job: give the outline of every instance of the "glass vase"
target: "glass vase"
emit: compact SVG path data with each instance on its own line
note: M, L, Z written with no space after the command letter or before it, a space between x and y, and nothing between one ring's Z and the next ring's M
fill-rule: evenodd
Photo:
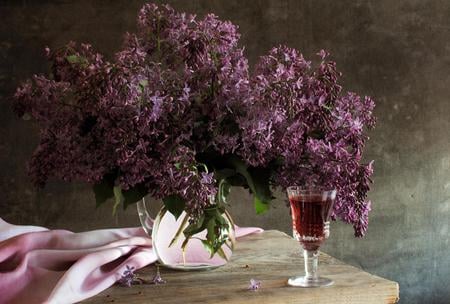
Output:
M221 247L221 254L217 254L211 255L205 248L202 241L206 240L207 229L196 233L183 248L183 244L186 239L182 231L190 224L190 217L185 211L176 219L174 215L167 211L165 207L162 207L154 219L151 217L146 205L145 198L137 203L137 208L140 221L145 231L152 239L152 243L159 262L163 266L173 269L190 271L191 270L207 270L216 268L225 265L230 259L233 252L235 240L235 230L234 223L229 213L226 211L222 214L222 218L227 222L228 228L220 232L227 240Z

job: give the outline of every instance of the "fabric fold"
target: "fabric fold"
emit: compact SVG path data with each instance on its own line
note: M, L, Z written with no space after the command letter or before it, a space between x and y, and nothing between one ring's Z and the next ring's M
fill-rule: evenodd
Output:
M155 262L157 258L152 248L151 240L142 228L105 229L76 233L65 230L49 230L43 227L11 225L0 218L0 304L14 303L72 303L81 301L97 294L114 284L125 270L127 265L138 269ZM242 228L236 226L236 238L253 233L261 232L263 229L248 227Z

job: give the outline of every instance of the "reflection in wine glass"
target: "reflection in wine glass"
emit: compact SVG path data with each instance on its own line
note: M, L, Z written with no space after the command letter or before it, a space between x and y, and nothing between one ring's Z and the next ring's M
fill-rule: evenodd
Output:
M328 286L333 284L332 280L318 276L318 265L319 249L321 245L329 235L329 220L336 196L336 190L329 190L318 187L308 188L304 188L293 186L287 188L287 192L290 203L293 225L293 234L295 239L299 241L304 250L305 275L293 277L288 280L288 284L292 286L307 287L313 287Z

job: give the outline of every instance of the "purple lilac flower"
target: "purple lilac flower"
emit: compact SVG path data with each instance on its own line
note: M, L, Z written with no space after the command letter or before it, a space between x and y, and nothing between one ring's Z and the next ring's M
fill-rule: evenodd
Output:
M271 50L269 55L261 57L254 74L250 80L250 93L252 106L248 108L247 115L239 121L242 132L242 145L237 151L247 162L255 166L266 166L281 157L283 161L273 176L273 184L284 189L291 185L317 184L338 189L337 201L332 218L338 218L346 222L353 224L356 236L363 236L367 229L370 204L366 199L372 172L371 165L362 164L362 154L367 138L364 134L364 127L372 128L375 122L372 113L375 104L370 97L361 97L353 93L341 93L342 88L337 82L340 75L334 62L327 60L328 53L322 50L318 54L322 60L319 65L315 66L294 49L281 46Z
M352 224L357 236L363 236L367 229L370 206L367 196L373 170L372 165L363 163L363 151L368 138L364 131L374 127L375 120L372 114L375 104L371 98L344 91L339 83L340 73L326 51L318 51L319 64L308 61L297 50L283 46L276 47L260 58L251 76L243 49L239 45L240 36L235 25L209 14L202 18L176 11L169 6L146 4L139 13L136 33L127 34L122 49L109 61L87 44L69 43L66 47L56 50L45 49L52 66L51 76L35 75L16 90L14 107L19 116L32 116L40 127L40 142L29 163L29 172L35 184L42 188L50 178L98 184L108 176L114 175L114 185L126 190L143 185L154 198L159 199L176 193L186 201L186 211L195 217L211 204L210 197L217 193L219 183L214 174L199 169L199 154L236 155L249 167L271 168L271 185L283 189L291 185L316 184L336 188L338 193L332 218Z
M248 290L252 291L256 291L260 289L261 287L261 282L254 279L251 279L250 281L250 285L248 286Z
M159 266L157 266L157 272L153 278L152 281L153 284L157 285L161 284L165 284L167 283L166 280L162 279L162 278L160 274Z
M138 276L134 273L135 267L131 267L128 265L126 265L126 271L125 269L121 277L118 281L118 282L124 286L129 287L134 283L137 277Z

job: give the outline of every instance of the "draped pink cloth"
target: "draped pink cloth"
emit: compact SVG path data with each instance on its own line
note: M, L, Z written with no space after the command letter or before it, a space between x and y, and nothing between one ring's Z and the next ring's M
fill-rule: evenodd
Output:
M64 230L49 230L43 227L29 226L18 226L7 223L0 218L0 304L7 303L74 303L93 296L114 284L121 276L126 269L127 265L138 269L154 262L158 259L153 251L151 241L142 228L107 229L76 233ZM244 228L236 227L236 237L240 237L245 235L263 231L258 228Z

